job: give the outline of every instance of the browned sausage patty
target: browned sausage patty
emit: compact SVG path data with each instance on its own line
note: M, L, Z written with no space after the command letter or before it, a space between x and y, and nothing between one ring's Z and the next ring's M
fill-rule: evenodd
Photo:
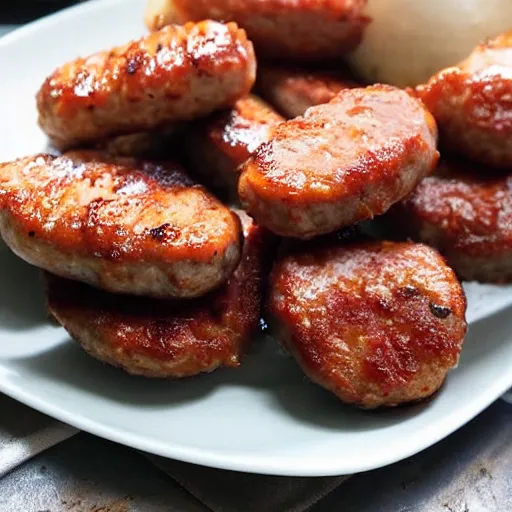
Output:
M148 26L153 30L169 23L181 23L192 20L212 19L234 21L247 30L248 35L254 43L258 53L265 57L301 61L326 61L338 58L354 49L359 43L368 20L362 13L367 0L167 0L164 4L161 15L153 13L147 21ZM154 10L151 4L147 9Z
M368 408L391 406L426 398L439 389L448 371L457 364L466 330L465 314L466 306L464 293L453 272L435 250L420 244L377 241L304 250L289 254L278 261L272 273L269 306L280 340L296 358L303 370L313 381L330 390L345 402Z
M106 153L112 157L126 157L152 160L157 159L168 158L169 154L176 153L175 147L178 143L180 131L184 127L176 125L172 125L167 127L162 127L158 129L119 136L103 140L94 146L96 150Z
M437 133L435 122L420 102L401 90L388 86L379 85L366 88L341 91L330 103L313 107L303 116L276 126L270 141L261 145L244 165L239 184L240 200L258 223L281 235L302 238L309 238L338 229L383 213L393 204L407 196L424 176L430 173L437 163L436 139Z
M184 26L170 26L129 44L73 61L57 69L44 83L37 96L40 125L57 147L63 149L99 140L111 136L149 130L174 121L188 120L231 105L239 98L247 94L253 85L255 77L255 60L252 45L234 22L226 25L211 21L196 23L189 23Z
M283 115L288 118L293 118L304 114L309 107L330 102L341 90L357 87L356 83L344 77L341 73L274 66L260 66L257 75L257 84L258 92Z
M478 46L465 61L454 67L448 68L433 76L426 85L417 87L417 93L435 117L440 129L441 143L449 149L458 152L486 165L512 171L512 32Z
M246 219L244 228L246 236L243 257L239 266L225 285L204 297L185 301L168 301L124 296L120 297L80 283L63 279L46 273L48 306L51 313L83 347L92 356L109 364L122 368L130 373L150 377L168 377L179 378L212 371L221 366L237 367L247 343L258 326L262 296L264 263L268 238L264 231Z
M237 101L232 109L214 114L207 119L199 120L191 125L184 138L185 156L190 169L205 183L232 201L238 200L238 181L240 172L239 168L259 146L270 138L273 127L285 119L260 99L252 94Z
M114 292L163 297L193 297L201 295L226 281L238 264L241 248L241 229L238 217L214 198L204 189L194 184L181 168L174 164L157 165L128 159L106 160L100 154L83 152L57 157L46 155L25 158L0 165L0 233L12 250L26 261L63 277L79 280Z
M490 177L488 172L473 164L444 161L434 176L426 177L411 196L391 209L387 221L391 223L394 229L400 230L407 236L435 247L439 249L452 267L462 279L486 282L512 282L512 177Z

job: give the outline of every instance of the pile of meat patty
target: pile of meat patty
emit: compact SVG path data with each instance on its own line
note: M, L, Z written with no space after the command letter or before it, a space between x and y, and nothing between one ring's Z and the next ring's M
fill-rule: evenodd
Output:
M239 365L263 315L270 321L271 333L295 358L307 376L345 401L367 409L422 400L439 390L449 370L457 365L467 328L465 295L458 278L494 282L512 281L512 63L512 35L504 35L477 47L465 62L437 74L426 84L406 91L384 84L361 85L346 71L342 58L360 43L369 20L362 14L366 1L324 2L273 0L149 0L146 20L151 33L139 40L65 64L50 75L36 94L40 125L60 155L40 154L0 164L0 233L15 254L44 270L49 313L94 357L132 373L152 377L179 378ZM388 241L371 236L366 221L377 222L391 232Z

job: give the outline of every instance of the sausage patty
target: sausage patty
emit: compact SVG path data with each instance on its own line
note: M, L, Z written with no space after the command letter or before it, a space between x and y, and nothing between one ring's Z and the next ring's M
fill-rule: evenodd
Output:
M432 77L427 84L417 88L417 93L435 117L440 129L441 143L449 149L458 152L486 165L512 171L512 31L478 46L467 59L456 66L443 70Z
M285 120L268 105L256 96L251 95L238 100L232 109L213 114L209 118L200 120L192 124L184 137L185 157L190 168L205 183L232 201L238 201L238 181L240 172L239 168L259 146L270 138L273 127Z
M286 68L275 66L260 66L258 70L257 81L258 92L283 115L288 118L293 118L304 114L309 107L330 102L341 90L357 87L356 83L348 79L339 72L311 70L296 68Z
M157 165L128 159L106 160L100 154L83 152L57 157L46 155L24 158L0 166L0 233L13 251L26 261L63 277L79 280L114 292L163 297L193 297L201 295L226 281L236 267L240 258L241 230L238 217L201 187L194 185L181 168L174 164Z
M474 164L464 164L451 161L443 161L435 175L424 179L411 196L391 209L387 222L407 236L439 249L453 268L462 279L486 282L512 282L512 177L491 177L487 171Z
M83 284L46 274L47 294L49 311L68 331L90 355L109 364L122 368L130 373L148 377L179 378L212 371L220 366L238 366L246 345L259 324L266 246L269 237L248 219L244 220L245 241L243 259L227 283L217 290L201 298L184 301L170 301L124 296L120 297Z
M94 149L105 153L112 157L126 157L152 160L165 158L171 153L176 153L175 147L178 141L181 127L177 125L171 125L169 126L149 131L138 132L106 139L95 145Z
M420 244L374 241L361 243L300 250L285 255L276 264L271 277L269 308L280 340L293 355L309 378L334 393L345 402L367 408L396 405L425 398L439 389L448 371L457 364L466 330L465 314L466 306L464 293L454 273L435 250Z
M437 134L435 121L420 102L401 90L388 86L379 85L342 91L328 104L311 107L304 116L282 123L275 128L271 140L261 145L244 165L239 183L240 200L257 222L280 235L302 238L309 238L338 229L383 213L394 203L406 197L423 177L431 172L437 162L436 140Z
M191 20L197 21L202 19L233 20L246 29L250 38L254 43L258 54L265 57L301 61L326 61L338 58L354 49L359 43L368 20L362 13L367 1L362 0L148 0L146 23L152 31L170 23L181 23Z
M184 26L170 26L129 44L73 61L57 69L45 82L37 95L40 125L56 147L63 149L97 141L110 136L149 130L174 121L188 120L228 106L249 92L255 80L255 59L252 46L245 33L232 22L226 25L211 21L189 23Z

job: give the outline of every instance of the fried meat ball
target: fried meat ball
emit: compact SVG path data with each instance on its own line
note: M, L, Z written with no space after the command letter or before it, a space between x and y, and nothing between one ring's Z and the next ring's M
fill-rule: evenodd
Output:
M252 45L243 31L235 23L222 24L210 20L181 26L170 26L123 46L77 59L58 68L44 83L37 95L40 126L59 150L96 142L109 137L154 129L178 121L189 120L229 106L250 91L255 79L255 58Z
M64 277L79 280L112 292L161 297L193 297L201 295L225 282L237 266L241 251L241 227L238 217L204 189L193 182L180 167L172 163L160 165L128 159L108 159L95 152L78 152L58 157L47 155L28 157L0 165L0 232L7 245L21 258L34 265Z
M280 124L274 128L272 138L258 148L243 166L239 184L239 194L242 204L258 223L280 235L306 239L333 231L384 213L393 204L410 194L422 178L434 169L438 159L436 147L437 131L434 119L419 101L403 91L389 86L378 85L341 91L331 102L310 108L304 116Z
M251 338L259 324L268 239L268 233L258 227L247 217L242 217L245 235L245 242L242 261L226 284L202 298L183 301L166 301L137 297L117 296L81 283L46 274L46 289L49 311L92 357L136 375L165 378L180 378L212 371L221 366L237 367Z
M490 176L486 169L474 164L450 161L443 161L434 175L424 179L411 196L392 208L386 221L394 229L411 238L437 248L445 257L450 265L463 280L504 283L512 281L512 176L506 177Z
M312 70L297 68L284 68L280 66L267 66L259 66L257 77L257 87L260 94L283 115L290 119L304 114L309 107L330 102L341 90L357 87L356 83L338 72Z
M166 126L155 130L139 132L115 137L103 140L95 145L94 149L105 153L112 157L123 157L154 160L160 160L163 158L167 158L170 153L176 153L175 145L181 131L182 127L177 125Z
M331 391L345 402L365 408L392 406L423 399L435 393L441 386L448 371L457 364L466 331L465 313L466 305L464 293L454 273L435 250L422 244L371 241L352 244L300 249L286 254L279 259L272 271L269 298L269 310L279 341L294 355L305 374L313 381Z
M339 58L352 50L360 43L365 27L369 21L362 13L367 0L148 0L146 15L146 24L152 31L170 23L181 23L206 19L236 22L247 31L249 38L254 42L258 55L268 58L301 61L326 61Z
M456 66L445 69L436 74L424 85L417 87L417 94L434 116L439 126L441 144L449 150L459 153L485 165L508 171L512 171L512 32L509 32L476 47L467 59Z
M240 173L240 167L259 146L271 137L272 129L285 119L268 105L256 96L250 95L237 101L231 109L216 113L209 117L192 123L184 138L184 146L188 168L204 183L231 201L238 201L238 181Z

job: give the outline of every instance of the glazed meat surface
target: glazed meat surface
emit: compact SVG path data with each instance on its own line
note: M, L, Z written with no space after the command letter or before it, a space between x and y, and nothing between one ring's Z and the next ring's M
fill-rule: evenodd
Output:
M512 177L490 177L488 170L477 165L459 162L442 161L435 175L425 178L410 197L395 206L390 212L388 221L395 230L401 230L404 235L438 248L445 257L450 265L462 279L486 282L512 282Z
M225 285L204 297L185 301L167 301L135 297L117 296L87 285L46 274L47 295L49 311L68 331L90 355L109 364L122 368L130 373L148 377L179 378L212 371L221 366L236 367L259 323L261 305L266 246L268 242L267 234L245 217L244 224L245 238L244 253L240 264Z
M150 29L154 30L170 23L181 23L192 20L212 19L236 22L247 31L249 37L254 43L259 56L275 59L285 59L299 61L326 61L339 58L355 48L359 43L368 20L362 13L367 0L149 0L146 13L146 23Z
M436 147L437 129L433 119L420 102L401 90L388 86L379 85L366 88L341 91L330 103L310 108L304 116L283 123L274 128L272 139L260 146L243 167L239 183L239 194L243 205L258 223L281 235L302 238L309 238L341 228L383 213L393 204L410 194L420 180L434 169L438 159Z
M465 61L454 67L445 69L433 76L426 85L417 87L417 93L435 117L440 129L441 142L447 149L464 155L486 165L510 171L512 167L512 31L478 46Z
M290 119L304 114L309 107L330 102L341 90L357 87L357 84L339 73L328 71L309 70L302 68L285 68L276 66L260 66L258 70L257 81L258 92L283 115Z
M268 105L256 96L250 95L237 101L232 109L214 114L208 118L193 123L184 138L185 142L186 159L190 169L204 182L231 201L238 201L238 181L240 172L239 168L259 146L270 138L273 128L284 119Z
M39 124L57 148L66 149L97 141L108 137L152 129L176 121L189 120L229 106L249 92L255 80L255 59L252 46L245 33L233 23L223 24L211 21L188 23L183 26L170 26L129 44L73 61L57 69L44 83L37 96Z
M292 354L310 379L331 391L345 402L365 408L392 406L425 398L439 389L448 371L457 364L466 331L465 313L466 305L464 293L453 272L435 250L420 244L374 241L361 243L304 249L286 254L276 263L271 277L269 307L279 339Z
M114 292L161 297L194 297L204 294L227 280L237 265L240 257L241 229L238 217L201 187L195 185L179 166L171 163L159 165L128 159L108 160L98 153L82 152L57 157L46 155L25 158L0 165L0 233L9 247L27 262L64 277L79 280Z

